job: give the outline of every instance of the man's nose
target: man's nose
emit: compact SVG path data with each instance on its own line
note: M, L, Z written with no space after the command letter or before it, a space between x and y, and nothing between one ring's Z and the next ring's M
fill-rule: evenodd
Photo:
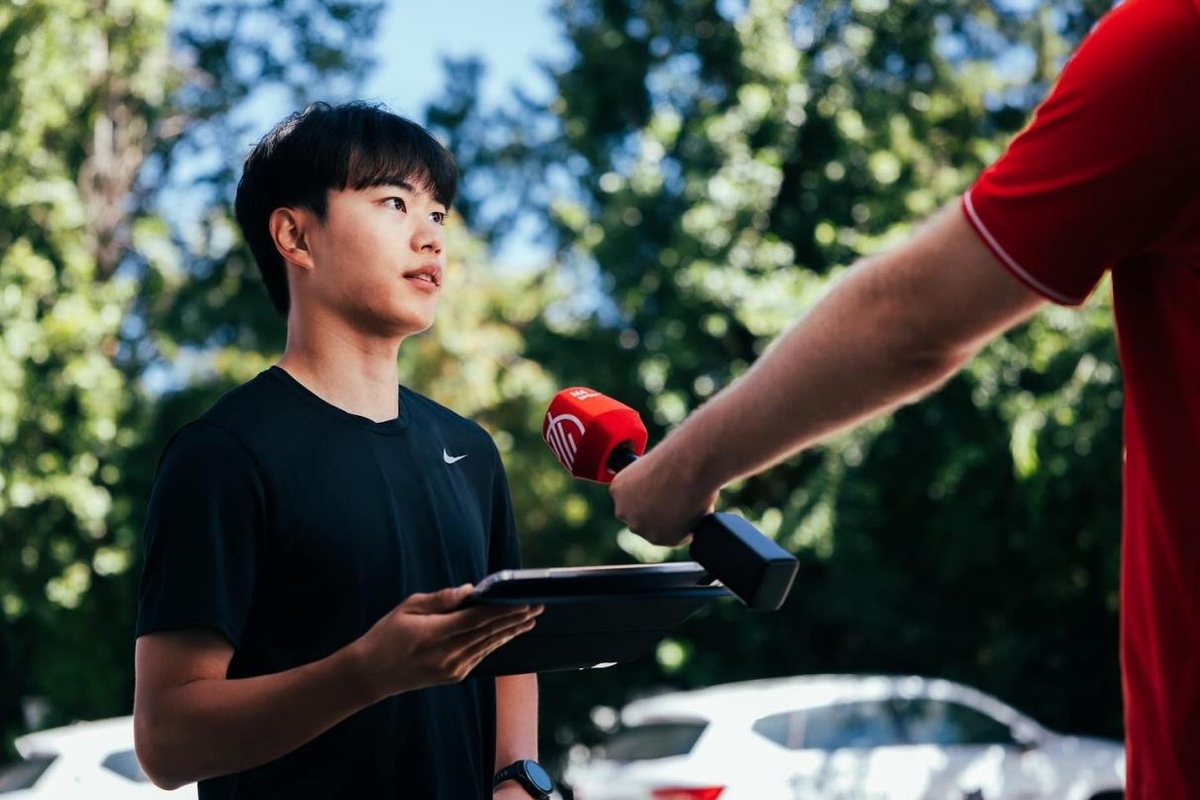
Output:
M413 237L413 250L420 252L429 252L440 255L443 247L443 226L429 219L425 219L418 225Z

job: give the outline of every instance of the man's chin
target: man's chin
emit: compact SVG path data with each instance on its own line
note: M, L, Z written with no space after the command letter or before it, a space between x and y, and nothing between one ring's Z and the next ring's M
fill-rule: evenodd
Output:
M418 335L426 332L432 328L435 320L435 315L432 314L427 317L420 317L408 316L403 319L398 321L395 327L398 334L404 337Z
M395 331L397 335L406 337L423 333L429 330L434 324L437 313L436 301L414 305L402 304L390 309L390 319L386 320L386 324Z
M401 339L427 332L434 324L434 314L430 316L406 314L399 316L375 316L362 318L359 326L362 331L376 337Z

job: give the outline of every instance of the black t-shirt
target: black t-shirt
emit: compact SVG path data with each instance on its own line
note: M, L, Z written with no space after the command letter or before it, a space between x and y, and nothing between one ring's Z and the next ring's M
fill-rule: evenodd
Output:
M410 594L477 582L491 572L520 565L506 476L492 439L477 425L409 389L400 388L400 417L379 423L343 411L321 400L276 366L224 396L198 420L179 430L164 450L149 507L137 634L193 628L214 629L234 646L229 678L270 674L322 659L356 639ZM457 800L489 797L495 745L495 680L483 678L398 695L361 711L291 753L256 769L200 783L200 798L411 798Z

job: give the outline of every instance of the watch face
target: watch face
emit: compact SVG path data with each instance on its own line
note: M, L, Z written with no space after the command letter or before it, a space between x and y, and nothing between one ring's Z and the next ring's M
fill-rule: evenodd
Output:
M524 764L526 775L530 781L541 791L545 793L550 793L554 787L552 780L548 774L538 763L531 760L525 760Z

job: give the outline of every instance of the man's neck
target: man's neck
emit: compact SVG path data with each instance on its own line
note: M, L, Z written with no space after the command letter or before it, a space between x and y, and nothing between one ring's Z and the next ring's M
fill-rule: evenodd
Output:
M369 336L336 322L307 320L304 324L289 318L287 344L278 365L296 380L323 400L344 411L379 422L397 418L399 414L397 363L398 350L403 337L385 337Z

